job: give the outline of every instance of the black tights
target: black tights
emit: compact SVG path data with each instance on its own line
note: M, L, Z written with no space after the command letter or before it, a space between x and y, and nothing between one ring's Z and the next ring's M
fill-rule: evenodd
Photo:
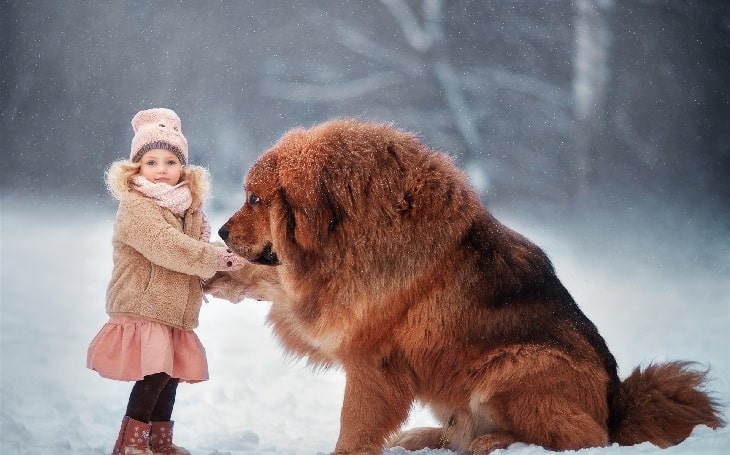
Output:
M126 415L133 419L142 422L148 422L153 421L157 422L170 420L175 401L176 391L179 381L177 378L172 378L167 374L162 372L146 376L141 380L135 383L130 394Z

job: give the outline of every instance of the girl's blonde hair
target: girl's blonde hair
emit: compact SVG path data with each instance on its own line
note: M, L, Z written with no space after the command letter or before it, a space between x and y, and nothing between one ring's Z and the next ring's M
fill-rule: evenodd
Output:
M120 199L128 192L133 189L133 184L132 179L140 173L141 163L125 159L113 162L105 173L105 182L107 187L110 192L116 199ZM189 187L194 198L202 202L208 197L210 190L210 178L207 169L194 165L183 165L181 171L181 181L187 181Z

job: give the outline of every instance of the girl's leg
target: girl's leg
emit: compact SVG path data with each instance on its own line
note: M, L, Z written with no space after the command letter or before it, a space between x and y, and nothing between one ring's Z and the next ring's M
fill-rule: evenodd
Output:
M167 383L160 394L151 416L150 446L154 455L190 455L189 451L182 447L178 446L173 443L173 427L174 423L170 420L174 405L176 396L176 391L179 381L177 378L171 378Z
M170 421L176 397L176 390L180 380L176 378L170 378L162 390L158 397L151 414L150 420L155 422Z
M162 372L143 377L144 379L136 382L131 391L127 409L126 415L140 422L150 422L153 412L160 397L166 386L171 379L168 374Z
M150 419L161 392L170 380L170 376L165 373L159 373L146 376L141 380L136 382L131 391L125 417L124 416L118 437L113 449L113 455L131 454L154 455L150 448L150 434L151 430Z

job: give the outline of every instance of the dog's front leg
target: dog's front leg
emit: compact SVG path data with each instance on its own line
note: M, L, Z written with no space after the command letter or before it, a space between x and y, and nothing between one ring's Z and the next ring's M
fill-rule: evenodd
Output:
M346 384L340 422L340 433L334 455L370 455L382 453L386 439L392 435L406 419L413 400L413 387L405 372L392 362L384 359L376 367L365 362L355 365L345 365Z

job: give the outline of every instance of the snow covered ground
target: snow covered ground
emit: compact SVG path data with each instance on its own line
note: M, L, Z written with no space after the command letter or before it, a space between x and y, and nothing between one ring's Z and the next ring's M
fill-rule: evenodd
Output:
M86 346L105 320L104 294L111 267L110 235L113 213L89 204L46 204L3 196L1 201L0 400L0 454L108 454L123 414L131 384L106 380L85 368ZM575 232L509 223L548 250L564 283L590 318L597 324L619 362L622 377L638 364L675 359L692 359L711 367L712 389L723 403L730 403L730 254L730 240L692 229L668 229L663 219L651 227L635 228L616 222L595 222ZM214 299L203 307L198 333L209 354L210 382L180 386L175 412L177 442L197 454L314 454L331 452L337 437L344 380L340 371L311 371L300 362L285 359L263 321L269 304L249 301L234 305ZM700 426L685 443L664 451L648 444L581 450L581 454L730 454L730 428L713 431ZM549 453L538 447L516 444L502 453L513 455L530 455ZM416 407L408 425L426 425L432 422L427 411ZM225 220L228 213L212 213L214 228ZM419 453L449 454L444 450ZM405 453L395 448L387 453Z

